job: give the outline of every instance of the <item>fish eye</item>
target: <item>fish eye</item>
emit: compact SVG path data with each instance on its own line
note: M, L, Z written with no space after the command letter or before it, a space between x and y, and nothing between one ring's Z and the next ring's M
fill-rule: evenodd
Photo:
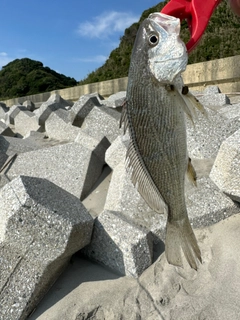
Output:
M159 38L157 34L153 33L151 35L150 33L149 40L149 44L152 46L154 46L158 44L159 40Z

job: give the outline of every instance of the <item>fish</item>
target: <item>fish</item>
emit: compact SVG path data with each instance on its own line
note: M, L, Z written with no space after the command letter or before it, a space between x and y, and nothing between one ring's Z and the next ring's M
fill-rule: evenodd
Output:
M186 68L188 61L188 56L185 44L180 38L180 19L160 13L153 13L140 24L132 51L128 77L127 93L121 116L120 125L123 129L124 133L129 132L130 140L126 155L126 166L130 174L131 181L151 209L160 214L167 213L167 219L165 243L165 253L168 263L176 266L183 267L182 252L191 268L197 270L199 263L202 263L201 252L189 220L186 207L184 186L187 173L195 184L196 180L196 173L188 156L187 145L185 117L194 118L194 110L198 109L204 113L200 104L184 85L181 74Z

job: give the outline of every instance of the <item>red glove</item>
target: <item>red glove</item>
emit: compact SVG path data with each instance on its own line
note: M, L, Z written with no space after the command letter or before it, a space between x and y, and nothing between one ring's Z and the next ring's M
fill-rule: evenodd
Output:
M186 45L188 52L192 51L198 43L206 28L210 18L215 9L222 0L205 0L207 1L199 0L170 0L163 8L161 11L162 13L176 17L182 20L186 19L187 21L191 36L189 41ZM239 2L240 0L234 0Z

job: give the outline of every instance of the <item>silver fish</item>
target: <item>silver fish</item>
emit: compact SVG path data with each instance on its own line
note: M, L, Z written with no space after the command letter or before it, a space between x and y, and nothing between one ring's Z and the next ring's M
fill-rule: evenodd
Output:
M129 129L130 141L127 153L127 165L130 169L132 182L150 207L156 212L160 213L167 212L168 216L166 232L165 251L168 262L176 266L183 266L181 252L182 250L190 266L196 270L201 257L201 253L189 221L185 202L184 183L187 169L192 177L196 174L188 158L186 138L185 113L191 118L195 107L202 111L201 107L197 101L188 91L184 85L180 74L187 66L188 57L185 45L179 37L180 27L179 19L160 13L152 13L140 26L136 38L132 53L129 71L126 103L123 108L120 126L124 123L124 133Z

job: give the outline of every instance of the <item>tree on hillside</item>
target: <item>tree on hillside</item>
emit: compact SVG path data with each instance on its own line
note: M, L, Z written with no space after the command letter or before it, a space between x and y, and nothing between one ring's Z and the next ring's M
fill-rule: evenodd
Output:
M240 25L240 18L233 14L230 8L229 8L227 0L223 0L215 11L203 36L199 44L189 56L189 64L217 59L236 55L240 54L240 43L239 39ZM168 1L164 1L149 9L144 11L139 21L133 24L125 30L120 42L119 47L113 50L104 65L89 74L86 78L79 82L79 84L84 84L112 79L127 76L130 62L131 51L133 46L138 28L141 22L148 17L150 13L156 12L160 12ZM189 31L186 22L183 22L181 29L181 37L184 42L187 42L189 38Z
M43 66L41 62L32 60L28 58L21 59L17 59L9 63L0 70L0 99L2 100L10 98L22 96L35 94L53 90L58 89L75 86L78 82L74 79L66 76L48 68Z

